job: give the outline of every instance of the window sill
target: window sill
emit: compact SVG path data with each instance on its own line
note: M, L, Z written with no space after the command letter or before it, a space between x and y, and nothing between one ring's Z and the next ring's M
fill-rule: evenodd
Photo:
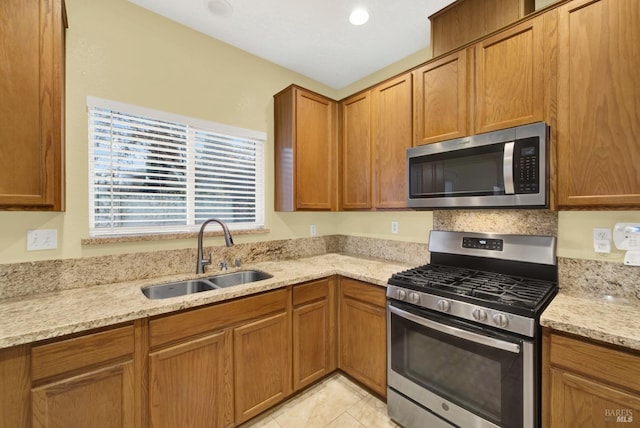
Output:
M197 232L188 232L184 233L149 234L112 236L89 238L83 238L81 241L81 245L86 246L92 245L113 244L122 243L143 242L169 240L184 239L193 239L197 238L198 234ZM243 235L266 234L270 232L270 230L265 228L255 229L231 230L232 236ZM223 231L211 231L203 233L205 237L223 236Z

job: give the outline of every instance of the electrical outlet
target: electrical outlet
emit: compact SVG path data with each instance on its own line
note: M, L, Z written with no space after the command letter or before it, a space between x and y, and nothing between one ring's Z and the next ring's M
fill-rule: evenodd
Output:
M27 251L42 250L49 250L57 248L57 229L42 229L38 230L27 230Z
M310 235L312 236L316 236L317 232L317 229L315 224L312 224L310 227Z
M393 234L397 234L399 230L399 225L397 221L392 221L391 224L391 233Z
M593 228L593 235L594 251L597 253L611 253L611 248L612 230L608 228Z

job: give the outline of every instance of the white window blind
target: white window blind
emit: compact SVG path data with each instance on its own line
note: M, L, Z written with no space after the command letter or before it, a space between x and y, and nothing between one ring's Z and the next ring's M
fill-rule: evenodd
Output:
M216 217L227 223L230 229L263 228L264 221L264 133L199 120L96 98L88 96L89 135L90 235L95 236L194 231L207 218Z

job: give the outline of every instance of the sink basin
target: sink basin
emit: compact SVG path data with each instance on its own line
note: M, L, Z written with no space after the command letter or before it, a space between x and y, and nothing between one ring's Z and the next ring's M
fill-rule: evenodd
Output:
M142 289L143 294L150 299L162 299L180 296L212 290L218 288L209 281L204 279L199 279L197 280L192 280L149 286Z
M271 278L274 276L272 275L261 271L253 270L244 270L246 271L241 271L218 275L207 278L217 287L222 288L254 282Z

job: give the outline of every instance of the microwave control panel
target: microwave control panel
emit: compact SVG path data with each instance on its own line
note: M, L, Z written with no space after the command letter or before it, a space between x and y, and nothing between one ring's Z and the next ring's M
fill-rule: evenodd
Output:
M527 138L515 141L514 156L514 177L515 193L520 194L539 193L539 173L540 169L539 150L539 142L538 138Z

